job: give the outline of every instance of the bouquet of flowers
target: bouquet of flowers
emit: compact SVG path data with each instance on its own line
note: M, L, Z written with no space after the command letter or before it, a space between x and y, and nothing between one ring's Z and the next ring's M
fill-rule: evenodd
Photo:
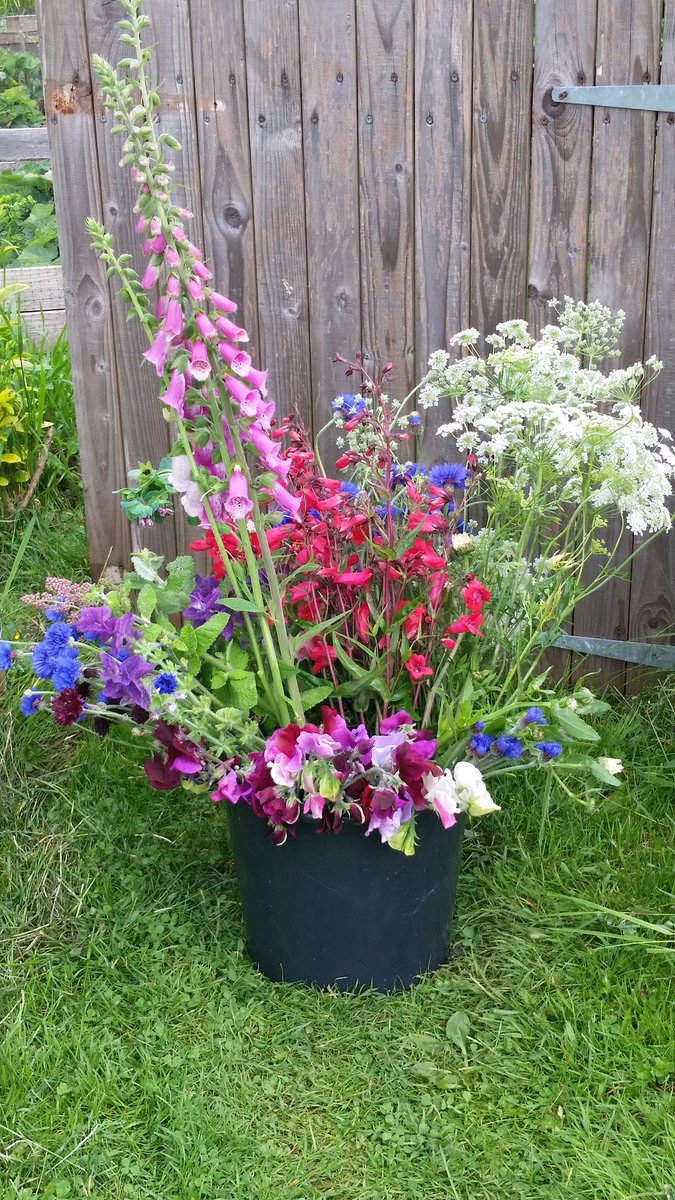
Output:
M454 337L457 359L438 350L420 387L400 400L390 396L391 365L374 378L358 356L342 361L353 390L334 399L332 420L314 444L295 416L278 417L265 372L252 363L234 302L214 289L211 271L186 231L192 214L172 199L170 155L180 146L154 125L158 98L150 85L139 0L123 0L122 39L131 49L116 71L100 58L95 64L138 195L135 211L147 264L140 277L101 226L90 221L92 239L148 337L147 364L156 372L163 414L175 432L174 450L159 465L141 464L121 496L127 513L140 527L164 519L179 503L196 530L192 549L207 552L211 571L199 575L190 556L168 564L146 549L133 555L133 571L117 586L48 580L46 593L25 599L39 615L39 637L0 644L0 669L22 664L34 677L20 704L26 717L47 708L60 725L88 722L102 735L115 722L130 723L153 744L145 768L152 786L209 792L214 801L249 804L276 843L283 843L301 818L315 821L318 831L337 832L347 819L407 854L414 853L417 816L429 809L449 828L463 811L476 817L497 809L488 789L494 775L528 770L586 773L595 788L615 784L622 764L590 754L598 735L585 719L607 707L584 687L561 697L540 664L578 601L616 574L620 536L608 537L608 516L618 514L632 532L657 534L671 524L665 505L675 467L669 436L641 420L639 390L659 363L602 373L600 368L615 351L620 321L600 305L565 302L558 321L534 339L523 321L507 322L478 354L476 330ZM453 398L454 410L425 466L424 413L444 396ZM339 479L325 475L320 450L328 431L337 439Z

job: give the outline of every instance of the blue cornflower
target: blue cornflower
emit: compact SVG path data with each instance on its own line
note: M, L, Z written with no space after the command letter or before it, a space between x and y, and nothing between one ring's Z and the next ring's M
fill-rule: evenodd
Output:
M68 648L56 661L52 676L53 684L58 693L75 686L81 675L81 664L75 648Z
M340 485L340 492L353 496L357 495L361 490L357 484L351 481L343 481Z
M517 737L501 736L496 739L495 747L500 754L507 758L515 760L521 758L523 751L523 744Z
M56 598L53 605L45 609L45 615L48 620L53 622L63 619L67 610L66 601L62 598Z
M11 644L7 641L0 641L0 670L4 672L8 671L12 665L13 661L13 656Z
M412 427L419 427L421 424L421 415L415 412L411 414L409 418L409 422Z
M546 720L542 711L539 707L533 706L528 710L523 718L523 722L528 725L532 724L543 725L548 725L548 721Z
M174 693L178 686L178 682L176 676L169 672L162 672L157 678L154 684L155 689L161 694L166 695Z
M559 757L563 752L563 747L560 743L554 742L540 742L537 746L546 761Z
M441 489L453 487L461 490L465 488L469 472L467 468L458 463L443 463L432 467L429 473L430 484Z
M406 476L409 480L415 477L426 477L428 474L428 469L425 464L417 463L411 463L406 470Z
M22 698L20 702L20 710L23 715L27 717L34 715L39 709L41 705L42 697L41 693L34 691L27 691Z
M366 401L360 394L344 394L335 398L332 403L332 407L334 412L350 417L363 412L366 407Z
M34 672L39 678L46 679L51 679L57 662L59 658L59 653L58 649L53 647L45 640L34 647L32 658L32 664Z
M485 728L485 722L481 720L477 720L472 726L473 730L477 733L481 733Z
M469 742L469 749L475 754L480 757L486 755L491 749L495 739L491 735L483 733L479 733Z
M405 510L392 504L391 507L391 514L394 519L401 517L405 514ZM388 509L386 505L380 505L375 510L377 515L383 519L387 518Z
M57 651L68 646L73 636L73 628L64 621L59 619L53 622L46 631L44 639L45 643L51 648Z

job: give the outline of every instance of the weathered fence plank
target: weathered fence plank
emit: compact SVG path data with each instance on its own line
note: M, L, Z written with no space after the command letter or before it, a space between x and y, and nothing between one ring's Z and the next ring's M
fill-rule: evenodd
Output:
M622 339L622 361L627 364L641 358L643 352L650 235L656 117L654 113L601 108L595 109L589 253L588 298L597 299L614 310L627 309ZM599 0L595 80L596 84L644 83L658 80L660 53L660 0ZM575 611L574 634L591 634L600 630L608 637L623 641L629 634L630 571L626 572L580 604ZM584 661L583 672L596 671L595 685L623 681L623 675L599 658ZM622 538L619 561L629 555L633 541L627 532ZM619 533L619 524L612 520L607 534L611 538ZM617 36L617 27L631 29L630 39ZM647 564L642 562L639 570L647 571Z
M535 10L535 58L533 96L528 293L528 320L536 331L554 319L548 301L567 295L585 300L593 110L589 107L555 104L551 100L551 89L558 85L581 85L593 78L597 12L597 0L574 0L563 6L556 0L538 0Z
M675 114L661 113L658 118L649 272L647 295L644 358L654 353L663 361L664 370L646 391L642 414L656 426L675 433L675 294L673 287L675 259ZM658 638L661 646L667 635L673 638L675 605L675 534L656 540L640 559L633 563L628 626L630 639ZM663 22L663 37L660 83L675 83L675 0L666 0ZM642 681L643 673L629 669L627 684L630 692Z
M83 4L65 0L51 0L39 5L43 51L43 77L59 230L66 309L71 328L78 331L71 344L73 381L77 400L77 424L83 475L90 558L95 579L108 561L116 568L127 561L130 547L129 525L113 492L124 478L123 432L115 367L109 286L103 269L84 232L85 216L102 212L96 157L89 51Z
M241 0L221 0L217 7L209 0L192 0L193 53L205 250L218 289L238 302L238 320L248 330L250 338L249 352L256 357L259 347L257 291L247 94L245 43Z
M471 324L485 334L491 333L499 321L525 315L528 217L533 33L531 0L514 0L506 6L499 0L483 0L474 7L473 60L474 103L471 260Z
M473 0L417 0L415 7L415 183L416 287L415 342L418 378L426 371L430 352L447 347L451 336L469 325L471 208L472 38ZM450 417L450 403L444 400L441 407L426 414L425 462L444 456L443 443L434 438L436 428Z
M351 359L361 347L356 41L356 12L354 0L327 0L320 6L312 0L299 0L304 150L304 173L310 321L311 375L314 426L317 433L330 418L332 399L342 391L351 391L358 385L345 379L345 367L332 361L336 351ZM326 471L333 468L337 452L333 437L322 439L320 450Z
M260 329L261 364L269 369L269 391L283 414L296 408L310 429L312 417L302 135L298 19L297 0L291 0L276 9L273 22L265 5L244 5L255 230Z
M363 0L358 9L357 38L361 231L362 320L364 361L369 371L378 371L390 360L394 368L389 391L402 399L413 386L415 369L414 332L414 277L413 26L413 0Z

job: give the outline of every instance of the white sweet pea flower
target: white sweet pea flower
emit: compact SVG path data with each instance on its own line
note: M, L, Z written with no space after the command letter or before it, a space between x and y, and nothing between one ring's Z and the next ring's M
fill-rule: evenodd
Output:
M449 828L456 823L456 815L461 811L457 790L451 769L447 769L440 777L429 773L423 777L423 785L425 789L427 802L437 813L444 828Z
M612 758L601 757L597 760L601 766L611 774L616 776L622 772L624 768L621 760Z
M493 801L488 791L481 771L473 764L467 761L463 761L455 765L454 772L454 779L457 790L460 809L467 812L469 816L477 817L496 811L500 811L500 807Z

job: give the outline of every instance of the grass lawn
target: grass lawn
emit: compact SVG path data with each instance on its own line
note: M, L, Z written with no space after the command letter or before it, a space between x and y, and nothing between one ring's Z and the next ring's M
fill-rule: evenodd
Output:
M336 996L265 982L247 960L222 811L187 793L152 793L138 775L133 737L123 758L120 733L103 740L79 732L60 737L44 715L26 721L16 714L18 680L0 700L2 779L0 814L0 1020L0 1197L90 1197L94 1200L414 1200L633 1200L675 1196L673 843L675 831L674 684L617 708L603 727L603 751L629 763L625 787L610 795L593 814L566 798L519 784L511 796L502 788L503 814L475 826L465 846L456 934L459 956L409 994ZM46 573L85 570L83 534L71 512L42 513L5 608L5 626L17 614L16 598ZM6 575L22 529L6 524L0 532L0 579ZM464 1044L452 1037L456 1012L467 1013L471 1027Z

